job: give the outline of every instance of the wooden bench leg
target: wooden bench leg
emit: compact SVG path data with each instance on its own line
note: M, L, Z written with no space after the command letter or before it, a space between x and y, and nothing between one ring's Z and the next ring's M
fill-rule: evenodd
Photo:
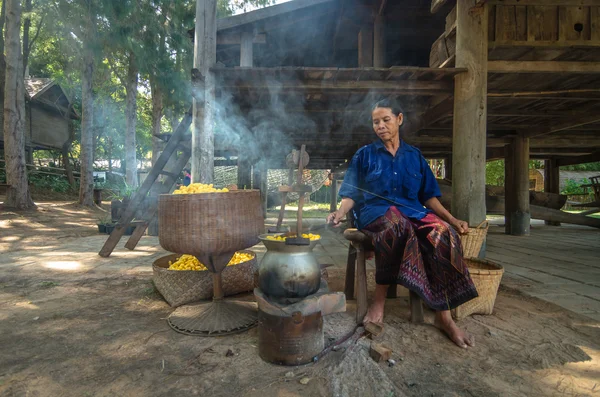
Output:
M394 299L397 298L397 284L390 284L388 287L387 294L386 298L390 299Z
M345 290L344 290L347 300L351 300L354 299L355 279L355 274L357 254L357 250L350 243L348 253L345 280Z
M411 322L416 323L424 323L424 317L422 303L421 299L415 292L411 291L409 293L409 299L411 310Z
M357 307L356 320L358 324L361 324L366 314L368 309L367 294L367 284L366 269L365 252L362 246L356 246L357 252L356 268L357 276Z

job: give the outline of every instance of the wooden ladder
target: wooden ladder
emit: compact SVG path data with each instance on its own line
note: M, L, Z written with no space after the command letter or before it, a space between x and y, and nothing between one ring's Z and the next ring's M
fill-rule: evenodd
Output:
M173 134L168 140L164 150L158 158L145 180L135 193L119 219L113 231L99 252L100 256L107 257L111 254L126 230L130 225L136 228L125 245L130 251L134 249L145 232L148 226L155 216L158 209L158 195L170 193L176 183L177 178L183 170L191 156L191 150L185 140L190 136L186 134L192 122L192 112L190 107ZM138 209L149 197L152 198L144 212ZM140 221L132 221L139 211L140 215ZM166 177L164 181L157 180L161 174ZM178 151L182 153L178 157Z

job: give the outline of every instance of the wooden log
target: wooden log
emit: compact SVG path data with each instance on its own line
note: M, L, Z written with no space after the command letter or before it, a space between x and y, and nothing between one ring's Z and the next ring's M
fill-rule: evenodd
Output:
M514 139L514 173L515 179L514 188L511 193L514 201L514 207L510 213L510 224L511 235L529 235L530 231L529 175L529 139L521 135Z
M453 130L453 166L454 174L452 186L453 190L452 211L453 215L472 224L478 224L486 218L485 201L485 177L487 98L487 72L488 8L486 4L475 8L477 0L465 0L457 2L457 28L456 67L467 68L468 72L457 75L455 81Z
M370 355L373 360L378 363L389 360L391 357L393 351L383 345L378 343L372 342L370 348Z
M504 212L505 220L505 234L511 234L511 219L510 215L514 210L515 205L514 202L514 198L510 193L515 190L514 158L514 143L511 143L505 147L505 154L504 158L505 166L505 179L504 194L506 201L505 205L502 206L502 212ZM486 199L486 208L488 204ZM488 208L486 212L490 211Z

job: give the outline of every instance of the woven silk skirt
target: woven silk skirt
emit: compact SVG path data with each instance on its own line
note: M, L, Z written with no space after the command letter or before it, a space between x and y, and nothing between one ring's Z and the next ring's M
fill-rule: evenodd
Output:
M385 285L394 284L402 285L418 294L431 309L439 311L452 309L478 296L476 289L469 274L467 266L463 259L460 238L454 229L435 215L431 213L419 220L409 218L395 207L390 207L386 214L370 224L362 231L372 239L375 249L376 271L376 283Z

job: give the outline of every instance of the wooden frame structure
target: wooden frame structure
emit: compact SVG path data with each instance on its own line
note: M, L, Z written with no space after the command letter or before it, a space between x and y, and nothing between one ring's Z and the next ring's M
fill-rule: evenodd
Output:
M239 183L249 185L252 171L258 182L267 168L285 168L283 160L290 149L306 142L312 168L342 169L358 147L373 141L369 120L370 104L383 96L397 97L404 103L407 119L402 132L406 141L419 147L427 158L445 158L453 183L453 214L475 225L485 217L485 160L506 158L506 213L508 234L528 234L529 217L527 162L530 158L546 159L549 192L558 192L552 177L561 165L600 160L600 0L454 0L433 0L429 6L418 0L298 0L216 21L216 63L209 69L215 80L215 97L237 121L227 127L235 133L238 147Z

